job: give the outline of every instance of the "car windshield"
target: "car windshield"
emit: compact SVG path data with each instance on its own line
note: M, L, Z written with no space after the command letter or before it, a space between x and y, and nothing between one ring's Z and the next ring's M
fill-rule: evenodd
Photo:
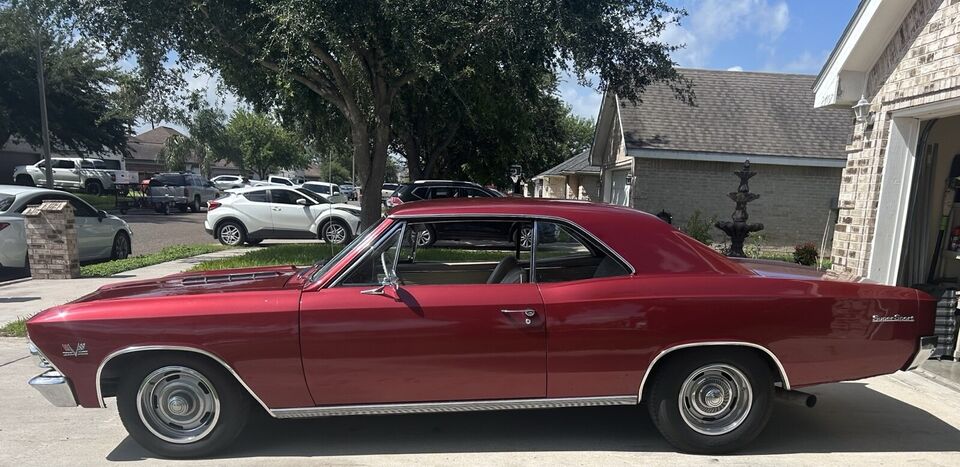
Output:
M15 196L7 194L0 193L0 213L4 212L10 209L15 199Z
M386 218L381 218L379 221L366 228L338 253L328 260L321 259L314 264L309 270L316 270L310 277L310 282L314 282L324 275L331 267L341 261L347 254L365 241L371 234Z

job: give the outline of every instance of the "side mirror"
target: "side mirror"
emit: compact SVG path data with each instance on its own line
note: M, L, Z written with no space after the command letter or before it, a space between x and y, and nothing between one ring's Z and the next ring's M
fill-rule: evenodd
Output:
M386 252L380 254L381 264L384 272L384 276L379 287L372 289L362 290L360 294L369 295L384 295L394 299L395 300L399 300L399 279L394 271L390 270L387 263Z
M296 204L303 206L308 206L309 204L309 202L304 198L299 198L296 200Z
M107 212L103 210L98 210L97 212L98 220L101 221L107 217Z

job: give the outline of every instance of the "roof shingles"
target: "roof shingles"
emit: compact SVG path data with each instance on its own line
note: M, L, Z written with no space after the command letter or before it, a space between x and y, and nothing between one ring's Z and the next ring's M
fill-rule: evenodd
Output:
M682 69L681 73L693 82L696 103L693 107L676 99L670 89L662 85L649 86L642 96L642 101L636 105L621 100L620 112L627 149L642 149L829 158L846 159L845 146L849 143L853 128L852 109L814 108L813 75L804 75L688 69Z

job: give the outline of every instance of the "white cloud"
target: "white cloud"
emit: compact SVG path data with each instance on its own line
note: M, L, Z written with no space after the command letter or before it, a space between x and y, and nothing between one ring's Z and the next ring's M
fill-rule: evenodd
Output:
M728 71L733 71L740 72L744 71L743 67L738 65L737 66L733 66L726 69Z
M560 98L568 104L575 115L595 120L597 116L602 98L600 93L589 87L579 85L576 78L566 71L561 77L558 87ZM587 77L595 84L597 84L598 78L594 77Z
M756 36L759 43L758 47L773 49L772 45L788 27L790 22L789 7L784 0L706 0L693 3L688 16L682 20L683 25L672 25L665 29L661 37L664 42L675 45L684 44L684 49L678 51L673 54L674 59L683 66L694 67L702 67L706 65L717 43L745 34Z
M809 51L805 51L801 54L782 66L777 68L783 71L793 73L818 73L825 62L830 51L824 51L819 54L815 54Z

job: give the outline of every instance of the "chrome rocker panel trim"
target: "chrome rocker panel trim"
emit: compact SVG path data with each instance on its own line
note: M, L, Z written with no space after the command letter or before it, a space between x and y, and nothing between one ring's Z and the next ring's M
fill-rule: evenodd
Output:
M678 345L669 347L663 350L651 361L646 370L642 379L638 394L638 399L642 400L645 385L650 375L652 369L656 366L657 362L670 353L677 350L688 348L710 346L740 346L753 348L761 350L767 354L775 363L779 371L783 384L784 390L790 390L791 386L786 372L782 364L775 354L765 347L760 345L747 342L737 341L710 341L708 342L697 342Z
M414 403L386 404L374 404L277 409L269 411L272 416L279 419L309 418L335 416L440 413L478 411L536 409L625 405L637 405L637 397L629 395L627 396L616 396L568 398L512 399L504 400Z
M938 341L938 336L926 336L920 337L918 349L916 354L906 369L906 371L910 371L915 370L932 355L936 349Z
M50 369L42 374L34 377L29 380L28 384L42 394L46 400L56 407L76 407L78 403L68 379L59 372L53 369Z
M213 353L193 347L158 345L147 345L145 346L133 346L120 349L113 352L103 359L97 369L96 376L96 383L97 399L102 409L106 407L102 393L101 382L102 371L109 361L118 356L129 353L149 351L177 351L190 352L200 354L210 358L222 365L260 405L269 413L271 410L247 384L243 380L235 370L222 359Z

